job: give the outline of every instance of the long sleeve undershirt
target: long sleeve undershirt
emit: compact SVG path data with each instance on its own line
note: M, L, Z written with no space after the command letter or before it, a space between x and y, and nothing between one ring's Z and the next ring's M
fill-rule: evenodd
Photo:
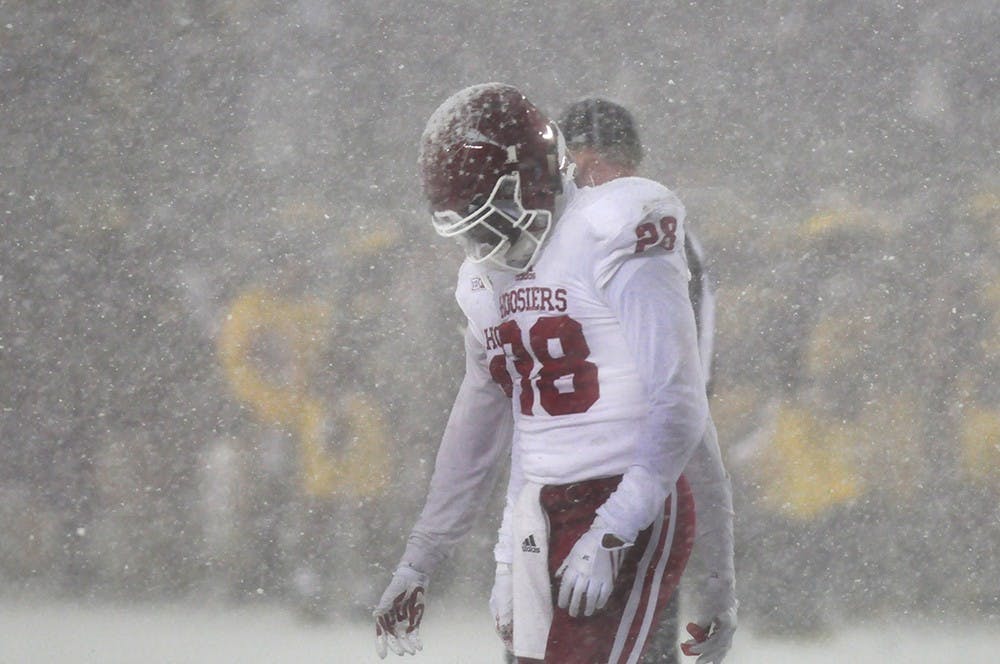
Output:
M411 533L401 562L429 574L451 551L457 542L475 523L475 515L481 511L495 484L502 462L506 462L512 435L512 415L510 401L491 378L487 369L482 344L468 331L466 337L466 371L443 435L424 507Z
M725 470L714 424L710 422L702 442L698 447L685 468L684 473L690 484L696 507L696 533L690 568L695 572L689 575L698 586L694 594L699 605L696 611L699 619L711 618L726 610L735 599L734 540L733 522L734 516L732 492L730 479ZM719 592L724 587L727 592Z
M637 369L649 399L649 409L642 425L633 460L620 485L598 512L611 532L628 541L634 541L639 531L651 523L703 437L708 421L708 405L698 346L696 328L685 277L679 274L677 267L653 257L626 261L604 288L606 300L620 322L626 341L633 350Z

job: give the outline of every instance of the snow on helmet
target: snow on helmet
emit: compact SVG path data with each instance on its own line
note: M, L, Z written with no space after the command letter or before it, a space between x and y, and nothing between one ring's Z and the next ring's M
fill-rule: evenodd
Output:
M466 88L449 97L431 116L422 137L419 164L424 193L429 203L435 229L442 236L459 238L469 259L475 262L489 262L503 270L522 271L532 266L551 227L558 197L563 191L563 172L568 163L564 141L557 126L514 87L498 83L487 83Z

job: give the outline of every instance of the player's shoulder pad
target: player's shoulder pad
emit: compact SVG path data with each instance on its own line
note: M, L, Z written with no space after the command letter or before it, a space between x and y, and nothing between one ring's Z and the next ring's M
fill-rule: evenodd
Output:
M639 176L617 179L596 187L585 189L578 211L586 227L589 242L595 252L595 278L599 287L603 287L625 261L636 258L658 257L675 265L682 274L687 275L686 259L684 253L684 229L685 209L677 195L662 184Z

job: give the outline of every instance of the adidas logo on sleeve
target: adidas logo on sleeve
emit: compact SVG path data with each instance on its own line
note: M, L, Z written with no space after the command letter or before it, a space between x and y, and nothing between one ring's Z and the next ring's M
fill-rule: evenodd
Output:
M532 553L540 553L540 549L537 545L533 533L523 540L521 547L523 552Z

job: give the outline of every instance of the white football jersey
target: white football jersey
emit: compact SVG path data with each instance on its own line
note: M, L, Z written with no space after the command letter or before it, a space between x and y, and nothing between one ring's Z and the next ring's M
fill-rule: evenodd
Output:
M567 201L534 268L518 275L466 261L461 268L455 295L469 322L465 337L466 371L442 438L426 503L409 537L402 563L429 573L469 528L490 491L497 467L512 453L507 505L495 552L497 561L511 563L510 510L525 481L555 485L622 473L622 483L597 512L611 531L630 542L655 517L674 482L693 457L710 423L688 284L689 275L684 250L684 208L674 194L660 184L641 178L621 178L597 187L567 191ZM720 462L714 476L726 477Z
M684 209L679 199L664 186L643 178L624 178L576 191L556 223L535 266L517 276L466 262L460 272L456 296L471 325L471 332L484 348L483 361L511 398L521 470L526 480L546 484L559 484L624 473L633 460L636 441L651 405L636 365L644 359L627 342L605 287L623 265L638 258L668 262L675 270L677 279L685 284L689 276L684 251Z

